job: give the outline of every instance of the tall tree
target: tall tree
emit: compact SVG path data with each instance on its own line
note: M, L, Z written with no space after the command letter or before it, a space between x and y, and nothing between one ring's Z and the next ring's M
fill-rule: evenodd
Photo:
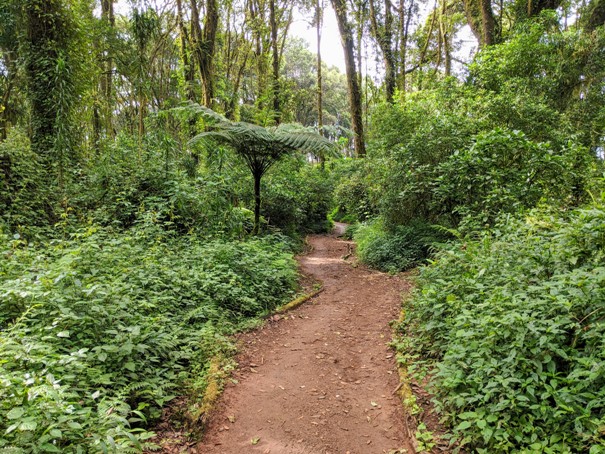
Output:
M14 114L12 106L13 95L17 90L18 63L17 60L19 47L18 38L19 21L18 4L13 1L0 3L0 48L0 66L3 68L0 71L0 141L7 138L10 119Z
M101 79L101 91L103 98L103 116L108 136L112 137L114 128L112 123L113 111L113 74L114 70L113 49L114 40L113 39L115 25L114 0L101 0L103 30L105 37L105 45L103 51L101 66L103 71Z
M464 7L468 24L479 43L480 47L483 47L495 44L496 34L496 23L493 12L491 0L464 0Z
M399 0L398 11L398 28L399 30L397 43L399 58L397 76L397 86L400 91L405 93L407 84L406 77L408 73L407 67L408 55L408 41L410 33L411 24L411 20L415 10L417 9L417 5L414 0L409 0L409 4L407 6L405 0Z
M376 0L370 0L369 5L371 30L374 37L378 44L383 56L385 68L385 97L387 102L392 103L396 85L396 65L397 67L395 52L393 47L394 43L393 37L394 33L394 27L393 6L391 0L384 0L384 10L381 21L376 5Z
M181 62L183 69L183 74L185 93L188 100L193 101L195 100L194 84L194 72L190 56L190 38L185 24L182 0L176 0L177 12L177 19L179 31Z
M279 75L280 61L278 39L278 27L276 13L276 0L269 0L270 22L271 45L272 57L272 105L274 120L278 125L281 121L280 90Z
M21 3L24 15L26 32L25 41L25 67L28 83L28 96L31 108L32 149L44 158L50 169L56 167L59 186L63 186L66 160L73 151L70 140L72 107L76 98L74 79L75 66L70 57L70 51L75 38L76 27L68 9L62 0L26 0Z
M315 17L314 19L316 28L317 48L317 65L316 67L317 71L317 123L318 131L323 135L323 91L322 68L321 40L322 34L324 1L325 0L316 0L315 9Z
M440 47L442 50L439 55L440 60L443 53L444 67L444 73L446 77L451 75L452 59L452 47L450 31L449 16L447 12L447 0L441 0L441 11L439 19L440 20L439 33L439 37Z
M214 61L219 18L219 13L217 0L205 0L205 11L204 24L202 29L200 13L197 0L191 0L191 31L194 55L199 69L203 87L203 105L211 107L214 102L215 97L214 70Z
M365 143L364 130L362 116L362 99L359 80L360 76L356 68L355 61L354 39L351 25L347 18L347 5L345 0L331 0L332 5L336 15L344 53L349 97L353 131L355 136L354 141L355 152L358 157L365 157Z

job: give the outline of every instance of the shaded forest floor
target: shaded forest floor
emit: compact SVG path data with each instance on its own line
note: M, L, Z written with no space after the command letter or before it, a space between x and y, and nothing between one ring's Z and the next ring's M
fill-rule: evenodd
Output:
M311 454L414 453L413 444L398 392L399 382L394 352L388 345L392 338L390 322L399 316L402 293L409 291L411 284L403 278L370 270L347 261L353 244L333 236L316 235L309 237L311 252L299 258L302 273L309 278L323 282L324 291L302 306L281 316L273 316L262 328L240 335L241 349L236 361L239 365L211 417L203 441L187 448L187 452L210 454L248 453L279 454Z

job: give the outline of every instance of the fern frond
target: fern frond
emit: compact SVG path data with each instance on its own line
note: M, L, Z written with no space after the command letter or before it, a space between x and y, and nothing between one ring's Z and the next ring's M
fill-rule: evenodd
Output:
M327 139L315 133L303 131L284 132L278 131L275 136L278 142L294 151L303 151L312 153L321 156L337 156L337 151L333 143Z

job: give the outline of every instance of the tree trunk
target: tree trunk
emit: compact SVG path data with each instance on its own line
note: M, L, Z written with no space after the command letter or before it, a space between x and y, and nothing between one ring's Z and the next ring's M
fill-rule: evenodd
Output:
M203 41L204 50L201 70L202 74L202 79L204 86L204 104L208 107L212 107L214 102L215 95L214 82L214 61L219 18L217 0L207 0L206 7L206 15L204 24Z
M323 0L316 0L316 9L315 13L317 46L317 125L319 134L324 136L323 125L323 91L322 68L321 43L323 18ZM323 153L320 157L320 165L323 170L325 167L325 162L326 158Z
M331 0L332 5L336 15L344 53L350 106L353 127L355 150L357 156L361 157L365 156L365 147L362 114L362 101L358 75L355 67L354 44L352 30L347 18L347 12L345 0Z
M584 31L587 33L591 33L601 26L605 25L605 0L593 0L590 4L588 8L588 20L587 18Z
M58 96L58 91L54 81L54 72L60 60L60 55L64 42L60 29L65 26L61 18L61 3L57 0L31 0L24 3L27 28L27 51L26 71L28 78L28 93L31 105L32 150L43 156L51 156L54 146L54 142L58 119L58 105L54 101Z
M255 204L254 209L254 227L253 234L257 236L260 232L260 219L261 197L261 179L263 174L261 170L257 169L253 169L254 189Z
M273 115L276 125L281 122L280 92L279 75L279 59L278 32L276 13L275 0L269 0L270 18L270 31L271 37L272 59L272 103Z
M214 100L214 67L213 63L215 51L216 37L218 26L218 6L216 0L207 0L206 7L206 12L203 31L201 25L198 5L196 0L191 0L191 24L193 47L195 57L199 70L203 88L203 104L207 107L212 107Z
M103 50L103 55L101 65L103 72L101 79L101 92L103 96L103 101L102 110L105 124L106 134L110 137L114 137L113 118L113 67L114 65L112 51L112 39L115 26L114 0L101 0L102 13L101 16L105 29L105 40L106 44Z
M242 78L243 78L247 63L250 51L246 49L246 53L244 57L244 60L240 66L233 86L233 92L227 103L227 108L225 114L226 117L231 120L235 120L236 108L237 104L239 100L239 90Z
M323 0L316 0L316 25L317 47L317 103L318 129L319 133L323 135L323 91L322 68L321 42L322 34L323 12Z
M258 0L248 0L248 6L251 28L252 39L255 47L254 54L257 72L257 101L261 100L267 89L267 60L265 40L263 35L264 19L265 21L263 6Z
M411 21L414 4L414 0L411 0L406 15L405 0L399 0L399 65L397 79L397 84L400 92L405 93L407 84L406 80L407 72L407 45Z
M189 56L189 37L184 22L182 7L182 0L176 0L177 8L177 17L181 47L181 57L183 68L183 72L185 87L185 94L188 100L193 101L195 100L195 95L193 86L194 82L194 75Z
M0 104L0 141L6 140L8 133L8 105L10 101L10 98L14 84L14 72L9 68L7 79L7 86L2 98L2 104ZM9 63L7 66L11 66Z
M483 30L482 29L483 37L483 44L486 46L494 45L495 41L495 21L491 4L491 0L480 0L481 10L481 14Z
M447 0L442 0L442 6L440 18L440 31L442 39L443 44L444 60L445 65L444 66L445 76L447 77L451 75L451 45L447 25L445 22L447 18Z
M477 39L480 47L483 47L491 45L495 43L495 21L491 4L491 0L464 0L464 7L468 23L473 33Z
M376 8L375 4L375 0L370 0L369 4L370 10L370 20L371 30L373 35L378 44L383 56L385 67L385 98L388 103L392 104L396 85L396 70L395 53L393 47L393 23L392 4L390 0L384 0L385 10L384 18L384 23L380 24L378 20Z

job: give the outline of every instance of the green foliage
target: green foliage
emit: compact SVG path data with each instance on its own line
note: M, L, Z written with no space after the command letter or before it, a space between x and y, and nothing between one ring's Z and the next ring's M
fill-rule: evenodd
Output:
M264 197L261 212L263 216L270 225L277 227L288 234L313 233L325 232L329 230L328 214L332 206L333 192L333 184L331 175L327 170L323 170L318 166L311 166L307 164L302 156L294 156L279 163L267 174L262 187ZM252 193L247 197L251 199Z
M22 2L21 19L25 29L21 37L21 43L24 60L24 68L27 75L28 95L31 108L32 146L33 151L42 157L48 176L56 179L61 187L64 181L64 175L68 170L65 165L74 157L73 111L78 95L76 76L78 68L75 54L79 30L73 14L62 0L28 0ZM49 178L49 183L54 183L53 179Z
M357 251L361 261L373 267L384 271L393 272L405 271L424 262L429 256L435 244L444 240L445 235L433 227L418 221L406 226L398 226L389 231L381 220L377 219L359 225L354 231L353 237L358 246Z
M601 202L589 207L568 212L550 211L533 211L524 219L506 217L490 231L454 244L444 250L430 266L422 269L419 289L407 309L405 325L416 337L410 347L431 360L435 367L433 380L438 406L453 428L454 437L465 448L484 453L499 452L555 453L602 452L605 441L603 430L605 414L605 372L603 306L605 299L605 270L602 265L605 254L605 205Z
M289 298L296 280L295 262L279 241L270 238L245 241L202 241L194 236L168 237L162 226L149 220L130 231L115 235L93 226L78 231L69 238L38 246L2 235L0 303L0 449L16 448L18 452L135 452L149 445L150 433L144 429L147 422L158 417L162 406L171 399L175 391L190 382L200 382L210 357L217 349L230 348L224 335L232 332L249 318L266 313Z
M189 110L202 116L212 130L200 133L191 140L192 145L199 143L207 147L217 143L230 147L244 160L251 170L256 169L264 174L274 163L286 154L298 151L313 153L318 156L334 154L334 146L329 140L298 125L292 124L282 124L274 128L268 128L245 122L232 122L208 108L193 104L180 108Z
M526 21L508 41L497 46L491 46L482 51L470 67L470 76L474 85L487 90L498 97L511 93L518 93L530 101L530 109L539 104L559 113L561 121L546 128L544 132L550 132L553 127L570 129L582 145L596 147L602 145L603 128L593 123L603 116L603 100L605 95L602 90L605 56L603 49L605 30L601 29L592 34L581 33L577 29L561 32L554 26L556 19L550 13L531 21ZM538 126L546 118L537 111L532 115L526 117L526 123L536 122L534 132L540 134ZM532 136L525 127L523 131Z
M371 197L369 179L367 178L366 165L363 160L355 160L347 159L330 163L330 167L336 186L334 191L335 205L335 210L331 215L332 220L348 223L363 221L370 218L376 214L376 209L375 204Z
M80 218L92 218L94 222L120 229L125 229L142 222L149 217L162 224L167 231L185 233L194 231L207 237L222 234L229 236L242 236L245 232L246 219L241 210L235 210L230 201L233 192L230 180L224 176L204 172L192 178L180 169L177 159L165 156L172 145L164 141L154 147L153 142L157 137L150 136L146 141L143 158L137 158L137 145L131 138L123 136L92 165L82 185L75 185L71 190L72 195L71 202Z
M283 58L284 62L282 70L283 78L280 82L283 100L283 120L311 126L317 122L317 66L316 55L308 49L308 43L300 38L288 38L285 43ZM323 106L323 117L324 125L350 127L350 114L348 106L346 83L346 76L334 67L329 68L326 64L322 62Z
M371 163L368 167L373 186L372 191L378 201L378 211L389 226L405 224L416 218L448 226L457 226L467 215L475 218L481 225L490 224L499 211L512 212L533 207L542 200L561 205L576 205L585 200L588 181L599 166L594 152L566 133L569 123L560 124L562 116L552 108L533 98L502 93L492 96L480 89L445 82L440 88L411 97L404 106L383 107L376 112L372 145L369 149Z
M556 204L575 204L574 196L582 197L590 172L589 152L583 148L572 145L556 154L549 144L532 142L522 132L496 129L477 136L473 145L468 149L455 152L437 167L438 178L434 185L434 205L449 208L454 223L465 216L482 225L491 225L497 216L503 213L512 213L536 206L541 201Z
M290 124L282 124L274 128L268 128L244 122L232 122L208 108L194 104L189 104L179 110L191 111L201 116L209 125L211 130L200 133L189 142L193 145L199 143L208 148L220 144L227 146L243 159L251 173L254 181L254 233L260 233L261 187L262 177L276 162L285 156L294 152L303 152L325 157L336 154L333 143L319 134L312 132L298 125Z
M342 236L345 240L353 240L356 233L360 226L359 222L354 224L347 225L347 226Z
M448 207L435 206L433 188L439 176L436 166L457 150L464 149L472 144L472 137L481 128L466 114L464 105L460 108L461 112L455 112L455 100L459 99L464 91L448 85L441 90L428 91L408 99L405 105L383 106L375 112L368 155L371 160L368 170L375 185L376 196L379 212L389 226L405 224L416 218L424 219L428 222L438 222L443 212L449 212Z
M0 217L2 222L17 229L30 228L34 226L43 226L54 220L54 207L48 207L49 189L45 183L45 177L40 157L32 152L29 141L25 135L17 129L13 129L6 140L0 143Z

